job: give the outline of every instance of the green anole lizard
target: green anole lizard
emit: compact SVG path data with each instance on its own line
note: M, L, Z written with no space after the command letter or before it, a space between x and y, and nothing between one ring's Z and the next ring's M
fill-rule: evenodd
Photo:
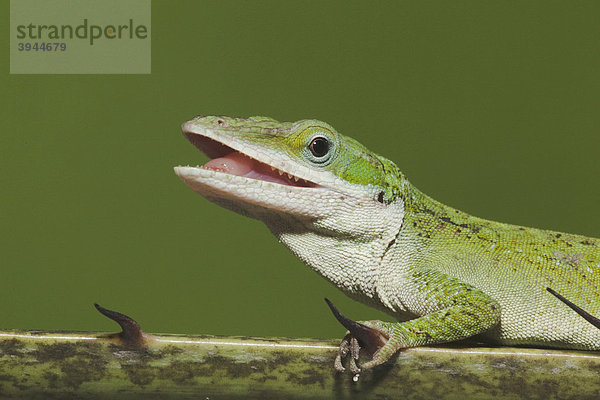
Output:
M306 264L352 298L382 310L396 318L399 322L367 321L354 323L333 311L350 331L342 341L334 367L343 371L345 359L354 373L383 363L401 348L457 341L477 335L491 343L591 350L600 350L600 323L593 315L600 316L600 240L577 235L522 227L477 218L433 200L412 186L393 162L370 151L356 141L340 134L328 124L315 120L279 122L267 117L235 118L216 116L199 116L183 124L183 134L212 160L202 167L180 166L174 170L185 184L212 202L241 214L262 220L277 238ZM371 358L359 367L357 361L360 348L366 349Z

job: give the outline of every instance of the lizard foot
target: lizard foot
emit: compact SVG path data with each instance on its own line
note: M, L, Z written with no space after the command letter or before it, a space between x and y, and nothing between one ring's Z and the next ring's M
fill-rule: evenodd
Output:
M390 341L390 333L385 322L379 321L366 321L356 322L346 317L327 299L325 299L332 312L338 321L349 331L343 339L340 345L334 364L335 369L342 372L347 369L343 366L343 362L349 355L348 368L355 376L356 381L358 378L358 374L363 370L368 369L381 364L388 360L399 348L394 341ZM359 367L357 363L359 356L360 350L364 350L371 359L371 360Z

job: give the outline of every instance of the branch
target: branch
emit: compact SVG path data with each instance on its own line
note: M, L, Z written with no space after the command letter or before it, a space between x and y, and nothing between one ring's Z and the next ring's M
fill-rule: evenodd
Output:
M76 398L163 399L167 398L222 399L267 399L418 398L494 398L498 399L531 398L594 398L600 391L600 357L597 353L531 349L469 347L417 348L403 351L388 364L362 374L358 382L353 382L351 374L335 373L333 366L338 342L321 340L165 335L144 334L132 318L100 308L100 312L121 323L124 331L118 334L62 332L18 331L0 331L0 398Z

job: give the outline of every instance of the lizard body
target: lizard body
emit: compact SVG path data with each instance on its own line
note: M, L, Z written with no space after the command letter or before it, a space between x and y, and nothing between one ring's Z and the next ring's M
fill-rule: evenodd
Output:
M382 310L395 317L400 322L364 321L364 325L376 331L382 340L369 361L362 365L363 369L383 363L401 348L455 341L477 335L485 340L500 344L600 350L600 330L546 289L552 290L591 315L600 316L600 240L577 235L516 226L477 218L437 202L416 189L390 160L371 152L355 140L340 134L331 126L321 121L278 122L267 117L235 118L217 117L195 117L183 125L184 136L213 160L202 167L176 167L175 172L189 187L211 201L241 214L262 220L279 240L307 265L353 298ZM344 356L356 342L351 333L342 343L340 357Z

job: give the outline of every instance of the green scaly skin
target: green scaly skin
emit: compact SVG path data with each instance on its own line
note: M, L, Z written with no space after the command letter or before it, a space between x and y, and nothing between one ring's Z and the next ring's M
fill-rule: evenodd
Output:
M364 321L382 337L382 343L361 368L367 369L385 362L399 349L454 341L478 335L484 340L498 344L595 350L600 350L600 331L546 289L551 288L592 315L600 316L600 240L576 235L522 227L476 218L435 201L413 187L394 163L370 151L354 140L338 133L329 124L314 120L281 123L269 118L196 117L182 126L187 138L210 157L220 159L235 150L245 154L257 168L274 167L273 176L291 176L287 184L231 174L228 168L176 167L175 172L188 186L211 201L241 214L262 220L279 240L307 265L353 298L387 312L401 322ZM341 360L351 352L350 370L360 370L354 365L359 340L350 333L342 342L336 368L343 369ZM327 141L327 154L314 153L314 140Z

